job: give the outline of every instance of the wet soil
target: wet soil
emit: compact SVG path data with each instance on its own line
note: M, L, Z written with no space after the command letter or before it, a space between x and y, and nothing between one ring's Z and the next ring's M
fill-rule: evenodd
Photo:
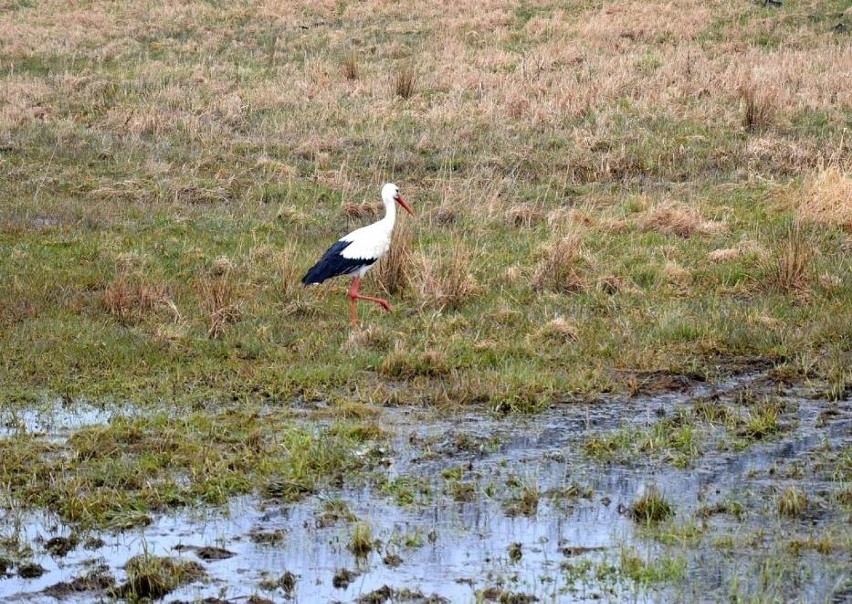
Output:
M47 514L10 510L0 511L0 531L32 546L32 561L5 559L0 578L0 599L12 602L88 602L127 582L126 562L143 552L198 563L204 576L167 594L166 601L263 601L340 602L607 601L702 601L747 597L793 601L841 601L850 594L850 450L852 446L852 402L812 399L813 389L768 384L762 372L719 385L690 382L667 392L555 406L539 415L497 417L481 409L466 408L455 413L400 407L382 409L381 423L394 437L381 453L387 463L341 487L311 494L295 505L257 497L236 498L225 508L194 509L153 517L151 525L129 531L79 534ZM759 431L749 424L717 420L738 414L750 419L766 400L779 415L771 430ZM636 514L637 505L650 493L661 495L671 512L647 523ZM693 429L689 449L667 440L668 431ZM356 525L368 526L370 548L351 547ZM612 445L603 456L588 443L595 438ZM801 493L786 513L784 493ZM57 421L39 418L48 434ZM25 571L39 565L42 574Z

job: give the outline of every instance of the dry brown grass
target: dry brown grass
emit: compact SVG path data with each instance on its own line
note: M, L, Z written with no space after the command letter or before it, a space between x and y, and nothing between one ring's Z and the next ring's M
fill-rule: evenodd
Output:
M807 176L801 195L796 192L794 202L799 219L803 221L839 226L848 232L852 232L852 178L849 171L843 171L836 165L831 165Z
M419 266L417 274L417 289L422 308L428 308L440 310L456 310L478 293L479 286L471 271L472 263L472 255L464 244L456 241L449 251L431 257L419 253Z
M341 207L342 212L349 218L357 218L372 217L378 215L380 211L380 204L375 202L365 202L357 203L345 201Z
M208 337L214 339L221 338L228 326L237 322L241 317L241 312L237 296L237 284L234 273L234 266L228 258L218 258L213 264L208 275L199 279L197 287L202 306L206 313Z
M586 290L589 285L588 273L591 262L581 236L576 232L572 232L546 245L543 251L543 257L536 270L532 281L533 287L537 290L546 290L561 293L573 293Z
M669 283L684 286L689 285L692 281L692 271L673 260L667 260L662 267L662 272Z
M410 99L414 94L416 89L418 78L417 65L412 61L404 61L397 65L392 78L392 89L394 94L403 99Z
M414 260L412 251L413 235L409 221L401 221L396 227L393 233L390 249L373 270L378 286L389 295L396 295L407 291L411 288L414 269Z
M617 276L612 274L599 277L596 281L596 286L598 290L610 295L613 295L621 291L631 291L630 287L626 286L623 280Z
M428 349L420 353L412 352L398 345L391 353L386 356L379 369L380 374L396 378L409 379L419 376L434 377L445 375L449 372L446 353L442 350Z
M802 295L806 294L813 277L813 264L816 246L806 236L800 225L796 223L789 230L784 239L778 242L764 263L767 276L767 285L783 293Z
M714 262L727 262L739 258L741 255L741 249L734 247L732 248L722 248L714 250L708 253L708 259Z
M600 212L595 212L588 210L573 208L558 208L547 213L546 220L549 226L555 229L577 225L581 225L587 227L593 227L600 219Z
M532 203L525 203L511 206L505 213L506 220L508 223L518 227L529 227L543 220L545 216L541 208Z
M122 272L117 275L113 281L106 286L101 297L101 303L105 310L123 323L134 324L142 321L161 311L167 310L179 320L180 316L175 305L170 296L168 287L163 284L155 284L147 282L143 278Z
M750 80L740 86L739 93L743 107L742 125L750 133L768 128L772 123L776 108L778 94L775 89L763 87Z
M450 225L457 221L458 212L454 207L448 206L442 206L435 209L431 214L431 218L433 222L439 225Z
M739 259L745 256L749 256L759 258L763 258L766 254L766 250L758 242L748 239L744 239L734 246L725 248L721 248L710 251L707 256L709 260L719 263L723 263Z
M577 325L574 321L561 317L556 317L543 326L540 334L548 338L563 342L570 342L577 341L579 337L579 329Z
M686 238L696 235L715 235L725 231L726 225L721 221L704 220L697 209L675 202L662 202L636 218L641 229L648 231L655 231L667 235L675 235Z
M353 328L346 339L341 346L342 349L351 353L355 353L365 350L376 350L380 351L388 349L393 335L381 327L377 326L370 326L363 328Z
M360 70L359 58L357 52L353 50L348 50L343 57L343 67L342 65L343 74L346 80L353 81L359 79L361 68Z
M301 301L304 296L305 288L300 281L307 268L302 258L298 256L299 243L295 241L291 241L280 250L270 252L272 256L270 263L278 268L278 281L276 285L276 289L285 305ZM258 261L252 264L266 264Z

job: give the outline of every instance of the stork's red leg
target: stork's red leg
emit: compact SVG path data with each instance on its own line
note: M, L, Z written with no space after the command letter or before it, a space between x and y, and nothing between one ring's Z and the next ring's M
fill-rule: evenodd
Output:
M356 307L356 300L359 294L360 283L361 279L357 276L352 282L351 286L348 293L351 319L353 326L358 327L359 323Z
M376 303L388 312L392 311L392 308L386 300L379 298L360 294L361 277L356 277L353 281L348 293L350 304L350 309L353 325L358 325L357 313L355 309L355 300L364 300Z

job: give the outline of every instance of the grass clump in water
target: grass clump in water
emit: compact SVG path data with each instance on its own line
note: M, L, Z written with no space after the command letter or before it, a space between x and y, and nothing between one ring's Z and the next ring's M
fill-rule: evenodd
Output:
M622 548L619 558L620 566L620 572L625 576L636 583L643 585L679 581L685 577L687 568L687 560L680 557L676 558L665 556L651 556L646 559L633 548Z
M737 420L736 434L748 442L763 440L784 430L785 426L780 422L779 413L782 408L776 401L767 400L762 401L745 411L744 415Z
M370 524L365 522L357 522L354 527L350 541L349 548L356 557L363 557L370 553L375 548L374 538Z
M127 574L127 582L117 588L117 595L132 602L155 600L162 598L179 587L206 578L206 573L201 565L193 561L184 561L166 557L160 557L143 554L130 559L125 567Z
M519 492L507 500L504 505L505 514L510 517L519 516L533 517L537 514L541 496L541 492L536 484L521 484Z
M629 516L636 522L642 524L657 524L675 515L674 506L667 500L657 487L652 485L646 488L637 500L628 508Z
M792 518L802 518L808 507L808 498L806 493L802 490L791 485L776 495L776 506L778 514L783 517Z

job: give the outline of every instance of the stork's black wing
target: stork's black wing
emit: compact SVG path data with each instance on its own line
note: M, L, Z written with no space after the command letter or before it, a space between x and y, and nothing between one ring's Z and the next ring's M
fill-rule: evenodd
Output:
M372 265L377 259L349 258L342 257L342 253L352 242L339 240L330 247L321 258L305 275L302 279L302 283L306 285L316 283L320 283L332 277L353 274L363 267Z

